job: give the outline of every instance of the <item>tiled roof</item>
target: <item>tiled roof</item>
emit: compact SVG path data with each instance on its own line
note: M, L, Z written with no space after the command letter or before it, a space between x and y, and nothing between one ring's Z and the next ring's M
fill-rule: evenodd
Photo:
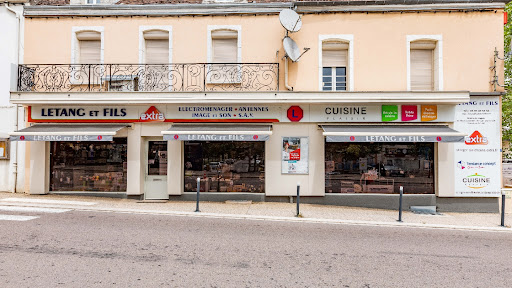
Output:
M339 4L346 5L356 5L360 6L369 5L397 5L430 4L434 3L441 4L458 3L462 4L479 3L507 3L511 0L319 0L296 0L292 1L282 0L233 0L234 3L290 3L294 2L298 4L307 5L335 5ZM213 3L217 2L214 0L120 0L114 5L140 5L163 4L190 4ZM55 6L69 5L71 0L30 0L30 5L40 6L44 5ZM223 3L229 4L227 3L223 1Z
M30 0L30 5L41 6L45 5L58 6L68 5L70 4L70 0Z

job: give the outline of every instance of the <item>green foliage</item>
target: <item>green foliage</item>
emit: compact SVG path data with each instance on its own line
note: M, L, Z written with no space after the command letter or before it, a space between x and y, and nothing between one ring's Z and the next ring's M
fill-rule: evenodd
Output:
M502 135L504 141L508 141L512 140L512 83L512 57L507 57L505 61L505 85L506 93L502 99ZM509 21L504 27L504 54L507 55L511 52L510 48L512 33L512 20L510 16L512 15L512 2L507 3L504 11L508 12L509 17ZM512 150L509 148L505 149L503 154L504 158L512 158Z

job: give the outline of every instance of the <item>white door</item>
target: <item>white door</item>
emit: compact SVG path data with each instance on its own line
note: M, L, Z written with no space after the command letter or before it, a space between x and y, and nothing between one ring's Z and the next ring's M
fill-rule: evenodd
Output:
M167 167L168 163L167 150L167 141L157 140L159 141L151 140L147 140L145 143L145 154L146 158L145 173L145 183L144 187L145 191L145 199L150 200L156 200L169 199L167 191Z

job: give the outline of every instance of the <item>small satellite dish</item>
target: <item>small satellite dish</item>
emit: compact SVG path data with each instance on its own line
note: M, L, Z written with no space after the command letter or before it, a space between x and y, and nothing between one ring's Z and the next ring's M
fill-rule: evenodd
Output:
M294 40L287 36L283 39L283 45L286 55L294 62L298 61L301 55L300 50L298 46Z
M281 11L279 15L279 19L282 25L287 31L292 32L297 32L301 29L302 25L302 22L300 16L294 11L290 9L285 9Z

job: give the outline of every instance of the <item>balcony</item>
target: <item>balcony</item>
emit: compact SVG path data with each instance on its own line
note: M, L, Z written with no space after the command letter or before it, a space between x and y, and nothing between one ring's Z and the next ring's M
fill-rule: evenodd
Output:
M126 91L151 92L261 92L279 91L279 63L194 63L192 64L26 64L18 66L18 77L17 92L122 92Z

